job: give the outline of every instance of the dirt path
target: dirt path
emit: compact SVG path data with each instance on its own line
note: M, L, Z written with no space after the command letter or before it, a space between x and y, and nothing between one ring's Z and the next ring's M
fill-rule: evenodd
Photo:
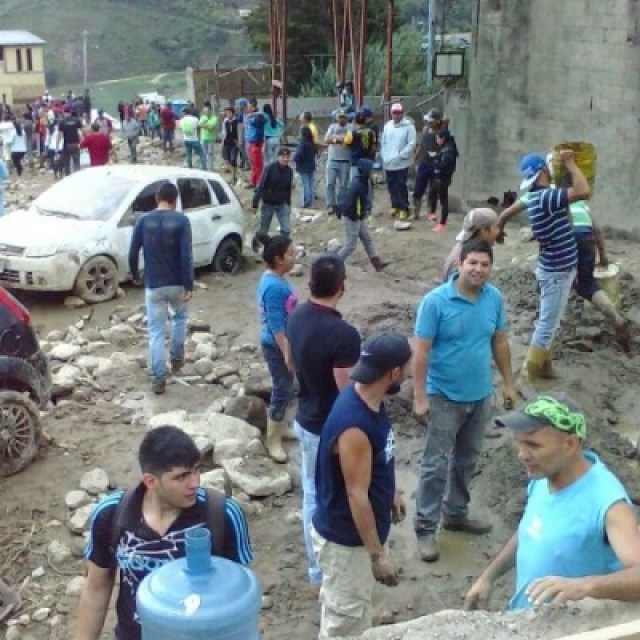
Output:
M82 560L74 559L63 567L54 567L47 561L46 548L51 539L79 546L59 523L66 521L65 493L77 487L81 473L98 465L108 471L113 485L126 487L137 479L135 450L151 414L176 408L204 409L214 400L211 389L172 383L165 397L151 396L144 369L132 371L114 371L104 388L49 411L44 426L52 442L41 458L20 475L1 482L0 541L6 542L0 555L0 576L18 585L37 567L45 567L45 576L37 580L41 597L25 603L21 612L30 613L47 601L60 618L55 637L67 637L65 630L71 622L75 599L64 594L68 580L82 571ZM390 403L398 438L397 477L409 505L409 518L393 531L390 545L403 576L397 589L376 588L376 615L386 622L409 619L447 607L458 607L468 584L510 534L522 502L524 479L507 436L489 427L481 465L473 487L473 510L494 522L492 534L477 538L449 532L442 537L442 560L430 566L419 561L411 523L417 464L421 451L422 429L408 412L408 399L401 394ZM599 317L574 300L558 343L559 387L572 393L586 408L594 446L626 482L632 494L640 496L635 446L617 436L616 428L634 440L640 432L640 342L636 336L630 355L619 352L609 329L599 330ZM431 285L458 229L462 215L454 213L446 233L432 234L428 223L418 222L410 232L393 232L388 218L378 212L386 205L386 195L380 187L376 191L375 243L381 256L393 262L384 274L374 274L360 247L349 263L347 292L340 310L365 333L385 327L411 334L417 300ZM313 638L317 630L319 614L315 591L305 583L306 569L299 522L300 494L298 487L292 494L264 500L262 512L250 519L256 555L255 568L274 605L262 615L265 640ZM193 317L205 318L219 338L237 344L257 341L254 291L261 269L251 255L243 272L231 278L202 273L198 278L209 288L197 290L190 310ZM519 362L530 334L535 308L535 285L530 267L537 247L519 242L517 232L511 233L505 246L497 248L494 281L502 288L509 306L514 364ZM70 311L61 306L62 296L24 296L33 313L35 326L43 339L52 329L64 329L88 311ZM307 250L304 265L330 238L343 236L339 221L323 216L319 221L294 225L294 239ZM621 262L624 272L625 308L635 311L640 295L633 278L640 273L635 243L620 238L608 248L613 259ZM126 318L142 307L142 291L128 287L126 297L92 308L91 327L105 327L114 313ZM21 638L53 638L47 625L31 625ZM503 605L509 586L508 580L496 593L495 606ZM126 349L130 352L144 354L144 335ZM293 281L302 299L306 296L306 275ZM41 189L49 180L37 177ZM297 454L292 444L293 468Z

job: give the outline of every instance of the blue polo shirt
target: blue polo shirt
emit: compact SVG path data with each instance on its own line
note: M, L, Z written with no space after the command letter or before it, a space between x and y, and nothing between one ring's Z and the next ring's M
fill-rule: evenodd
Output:
M446 282L426 294L419 305L415 325L415 336L432 341L431 349L428 358L428 367L425 392L430 395L440 395L456 402L473 402L484 398L493 392L492 365L492 339L496 331L504 329L507 322L501 292L489 282L484 284L475 300L467 299L459 293L456 284L459 276L456 274Z

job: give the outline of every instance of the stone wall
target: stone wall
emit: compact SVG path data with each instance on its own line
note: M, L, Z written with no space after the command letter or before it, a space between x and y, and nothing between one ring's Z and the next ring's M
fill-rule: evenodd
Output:
M451 121L458 131L464 122L464 140L458 137L464 159L462 174L455 179L468 201L481 200L518 186L517 162L522 154L534 150L544 152L562 140L588 140L598 148L598 168L593 208L604 223L617 227L640 230L640 218L635 209L640 193L640 0L572 0L568 3L551 0L477 0L474 5L473 47L469 52L471 59L470 93L468 104L460 103L460 96L454 92L450 105L457 115Z
M445 610L407 622L373 628L356 637L345 638L341 640L474 640L478 639L501 640L554 640L568 635L637 620L640 615L640 606L636 603L631 604L608 601L585 600L562 607L543 607L537 610L502 612Z

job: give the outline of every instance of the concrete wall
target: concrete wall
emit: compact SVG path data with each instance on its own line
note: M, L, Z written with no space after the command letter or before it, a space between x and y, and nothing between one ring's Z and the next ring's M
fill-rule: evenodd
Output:
M594 207L602 221L616 227L640 229L640 216L635 212L640 196L640 0L477 0L474 5L473 47L468 51L471 58L470 95L467 104L455 93L448 102L458 118L452 118L452 127L465 127L464 140L458 135L464 166L460 181L465 199L473 201L518 188L517 162L522 154L533 150L545 152L562 140L588 140L598 148L598 167L594 201Z

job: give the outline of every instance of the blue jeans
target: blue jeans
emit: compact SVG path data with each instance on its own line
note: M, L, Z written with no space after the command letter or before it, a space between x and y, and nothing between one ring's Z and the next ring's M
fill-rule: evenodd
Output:
M387 186L390 197L392 208L407 211L409 210L409 198L407 185L408 175L408 169L399 169L401 170L386 171L386 176Z
M213 169L214 149L214 140L205 140L201 142L201 143L205 160L205 169L211 170Z
M288 237L290 234L290 209L288 204L273 205L262 202L261 215L259 230L260 233L268 234L274 213L275 214L280 226L280 235Z
M556 332L559 327L566 308L570 293L576 274L576 268L566 271L553 272L547 271L538 266L535 273L539 289L539 314L531 340L531 344L543 349L550 349Z
M369 178L367 191L365 201L365 208L368 214L372 211L373 199L373 190L372 185L371 178ZM357 167L352 165L349 171L349 183L355 178L359 176L359 171Z
M184 141L186 161L188 167L192 169L193 159L194 150L199 157L200 167L202 170L206 170L206 162L204 152L201 143L198 141Z
M173 149L174 142L175 138L175 130L170 128L162 128L162 133L163 149L165 152L168 148Z
M312 205L314 197L313 191L314 189L314 173L299 173L300 178L302 186L301 203L301 207L309 207Z
M433 178L433 166L431 162L427 163L421 162L418 166L416 174L416 177L413 194L413 199L421 199L432 184Z
M350 165L348 160L344 161L329 160L326 169L326 203L329 208L333 208L337 205L339 192L348 186Z
M489 418L491 407L491 395L475 402L453 402L440 395L429 395L431 411L425 437L424 449L419 469L419 480L416 495L416 512L414 527L418 537L436 533L442 512L447 517L466 517L470 499L469 484L481 451L486 423Z
M280 145L280 139L277 137L271 136L265 138L265 144L263 153L264 157L264 164L265 166L269 164L277 159L277 151Z
M309 565L308 572L309 582L313 584L320 584L322 576L314 550L311 536L312 518L316 508L316 496L315 473L317 454L320 437L304 429L299 423L295 421L294 430L299 442L301 454L301 479L303 495L302 513L304 540Z
M272 381L272 387L268 412L269 418L275 421L280 421L284 419L285 414L287 407L293 396L294 384L294 380L293 375L286 366L283 355L279 347L263 343L262 348L263 353Z
M355 250L358 240L361 240L366 253L369 258L373 258L376 254L372 239L367 226L366 219L358 220L352 220L346 217L343 217L346 238L345 242L337 253L345 260Z
M145 300L149 346L149 358L151 377L155 380L165 379L166 374L165 338L167 319L171 322L170 343L170 359L180 359L184 357L184 345L187 329L187 304L184 300L184 288L180 286L164 286L145 290Z

